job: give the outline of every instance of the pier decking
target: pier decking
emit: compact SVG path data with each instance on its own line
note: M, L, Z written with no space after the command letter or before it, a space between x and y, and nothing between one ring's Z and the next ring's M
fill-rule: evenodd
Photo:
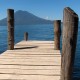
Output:
M13 50L8 50L1 54L0 57L0 80L60 80L61 63L61 59L60 50L54 50L54 41L22 41L20 42L15 45L15 49Z
M25 32L24 35L24 40L26 41L22 41L18 43L14 46L14 15L14 11L13 9L9 9L7 10L8 16L7 20L8 28L8 50L1 54L0 57L0 80L72 80L72 76L74 63L75 57L76 48L77 38L78 29L79 19L78 15L70 8L68 7L67 6L64 10L63 24L62 43L62 54L60 54L60 45L61 27L61 20L54 20L54 41L27 41L28 39L28 32Z

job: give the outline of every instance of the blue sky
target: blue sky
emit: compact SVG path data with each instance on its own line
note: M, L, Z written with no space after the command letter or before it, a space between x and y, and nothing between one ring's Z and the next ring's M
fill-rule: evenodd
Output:
M24 10L34 14L34 15L38 16L42 18L54 20L59 19L61 19L62 21L63 17L63 9L68 6L69 7L71 7L79 16L80 18L80 0L0 0L0 19L2 19L6 17L7 15L6 9L7 11L8 8L12 9L11 8L15 10L15 11L20 10Z

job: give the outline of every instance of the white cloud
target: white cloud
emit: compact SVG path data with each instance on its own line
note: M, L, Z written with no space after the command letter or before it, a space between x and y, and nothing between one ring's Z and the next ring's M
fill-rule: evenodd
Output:
M44 18L47 20L50 18L48 16Z

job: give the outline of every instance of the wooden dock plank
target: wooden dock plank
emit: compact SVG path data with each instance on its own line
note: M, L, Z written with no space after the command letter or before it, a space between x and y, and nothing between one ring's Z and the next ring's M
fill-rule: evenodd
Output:
M15 49L13 50L8 50L1 54L0 57L0 80L60 80L61 64L61 58L60 51L58 50L54 50L54 41L22 41L20 42L15 45Z
M48 76L44 75L22 75L10 74L0 74L0 76L1 80L60 80L60 76L52 76L46 75Z
M14 69L19 69L17 68L23 69L27 69L31 70L35 69L40 70L49 70L47 69L51 70L49 69L53 70L51 69L55 70L53 69L60 70L60 66L49 66L51 65L47 66L26 66L20 65L22 66L16 65L0 65L0 69L7 69L5 68Z

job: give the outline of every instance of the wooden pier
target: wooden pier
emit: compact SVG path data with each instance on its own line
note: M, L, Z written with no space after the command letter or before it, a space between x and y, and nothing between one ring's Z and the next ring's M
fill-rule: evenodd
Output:
M14 45L14 10L10 9L8 9L8 17L7 21L8 25L8 50L1 54L0 57L0 80L72 80L73 67L75 58L76 45L77 41L78 26L78 22L79 20L78 15L70 8L68 7L64 9L63 23L62 38L62 53L60 53L60 45L61 27L61 20L54 20L54 41L32 41L28 40L28 32L25 32L24 35L24 41L22 41Z
M61 63L61 59L60 50L54 50L54 41L22 41L20 42L15 45L15 49L13 50L8 50L2 54L0 56L0 80L60 80Z

